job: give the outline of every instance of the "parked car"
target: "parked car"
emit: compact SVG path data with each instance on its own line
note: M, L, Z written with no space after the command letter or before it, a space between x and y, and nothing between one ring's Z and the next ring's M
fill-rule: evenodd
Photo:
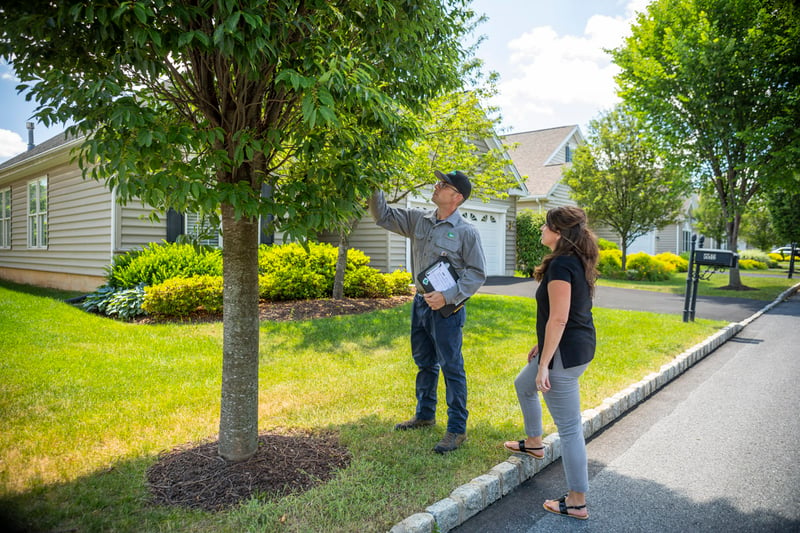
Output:
M792 246L790 245L783 246L774 249L769 253L780 254L783 259L788 258L792 252ZM800 257L800 246L795 247L795 257Z

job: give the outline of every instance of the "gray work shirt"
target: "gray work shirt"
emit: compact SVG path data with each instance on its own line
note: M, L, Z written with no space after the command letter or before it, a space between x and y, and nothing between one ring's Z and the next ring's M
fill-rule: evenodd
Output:
M418 294L423 294L424 290L417 278L419 271L431 265L441 256L446 256L455 269L459 277L456 285L442 292L447 304L458 304L477 292L486 280L484 255L478 231L473 225L465 221L457 210L444 220L437 220L435 210L392 208L388 206L382 191L376 190L370 199L369 209L377 225L411 239L411 269Z

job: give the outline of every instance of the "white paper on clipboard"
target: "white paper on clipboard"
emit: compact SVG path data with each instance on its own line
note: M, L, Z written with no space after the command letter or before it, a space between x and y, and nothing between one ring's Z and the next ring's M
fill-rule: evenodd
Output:
M448 263L442 261L438 262L431 268L425 272L425 276L432 286L435 291L444 291L456 285L456 279L452 276L449 263Z

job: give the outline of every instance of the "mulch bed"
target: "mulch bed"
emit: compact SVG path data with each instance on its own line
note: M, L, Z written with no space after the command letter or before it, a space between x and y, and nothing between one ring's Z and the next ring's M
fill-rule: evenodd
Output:
M382 309L389 309L403 304L411 300L413 296L404 295L385 298L346 298L338 300L330 299L300 300L280 302L260 302L260 321L282 321L315 319L343 315L357 314ZM172 323L192 323L215 322L222 320L222 313L196 312L186 317L158 317L148 316L135 318L133 322L141 324Z
M340 445L333 434L320 435L263 433L259 437L257 453L248 460L237 463L228 463L218 455L217 441L192 447L181 447L164 454L146 471L153 504L217 511L226 510L253 497L271 499L307 490L332 478L337 471L349 465L350 455L347 449Z
M335 435L330 433L316 435L294 432L278 433L260 433L258 448L255 455L246 461L235 463L228 463L218 455L218 441L211 442L195 446L183 446L161 455L158 461L147 470L147 479L154 504L219 511L228 509L251 498L272 499L307 490L332 478L336 471L347 467L351 459L348 450L339 444ZM398 296L384 299L328 299L282 302L261 302L260 307L260 319L270 321L303 320L366 312L395 307L411 300L413 296ZM221 314L196 313L182 319L174 319L146 317L135 321L141 323L185 322L190 323L221 321Z

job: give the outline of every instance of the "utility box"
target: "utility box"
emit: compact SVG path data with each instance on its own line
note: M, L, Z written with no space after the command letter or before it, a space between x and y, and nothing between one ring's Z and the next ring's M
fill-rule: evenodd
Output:
M729 268L737 267L739 258L738 254L727 250L713 249L695 249L693 258L693 262L697 265L722 267Z

